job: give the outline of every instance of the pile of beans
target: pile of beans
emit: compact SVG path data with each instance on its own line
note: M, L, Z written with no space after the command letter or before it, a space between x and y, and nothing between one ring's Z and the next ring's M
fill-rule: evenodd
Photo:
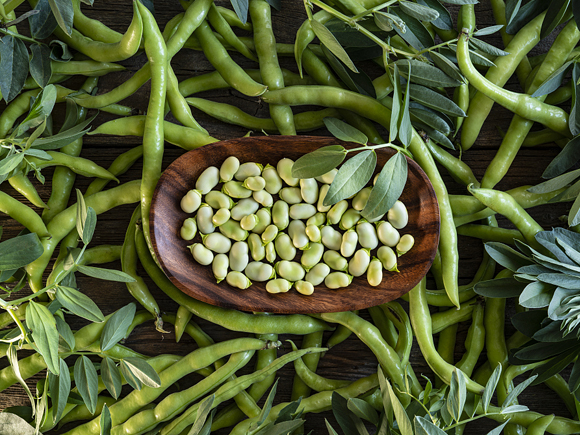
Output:
M397 258L410 250L415 242L412 235L399 233L409 223L406 206L400 200L384 215L371 221L362 218L361 213L369 197L372 187L368 185L351 198L351 202L343 200L331 206L323 205L324 199L336 174L336 169L316 178L300 179L291 177L293 161L287 158L280 160L276 167L252 162L240 163L236 157L230 155L219 168L212 166L205 169L196 181L195 188L187 192L181 200L181 210L196 216L185 219L180 230L181 238L193 241L199 230L201 241L188 246L196 262L211 267L218 283L225 279L228 284L239 289L247 289L254 281L267 282L266 289L269 293L287 293L293 285L303 295L313 295L314 287L322 284L331 289L347 288L353 278L366 274L370 286L379 286L383 279L383 268L390 272L397 272ZM221 190L214 190L221 183Z

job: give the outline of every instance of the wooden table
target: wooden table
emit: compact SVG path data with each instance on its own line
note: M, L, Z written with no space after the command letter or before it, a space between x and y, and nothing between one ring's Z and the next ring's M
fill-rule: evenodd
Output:
M370 351L354 336L330 351L320 361L318 372L326 377L354 380L376 371L377 361ZM507 130L512 115L500 108L494 107L477 143L463 157L479 180L493 157L501 140L498 129ZM558 152L558 146L552 145L522 149L507 175L497 187L504 190L525 184L537 184L545 167ZM179 344L175 343L173 333L163 335L155 331L152 323L147 323L134 331L124 344L144 354L153 355L164 353L186 354L195 348L193 341L185 335ZM81 289L96 302L105 315L129 303L132 299L124 284L94 280L78 274L78 283ZM106 167L121 153L140 144L141 138L98 136L85 136L82 155ZM122 244L126 228L134 206L129 204L99 216L95 236L90 246L102 244ZM92 8L82 5L86 15L97 18L117 31L124 32L131 19L130 1L97 0ZM301 1L283 1L282 12L273 12L275 32L279 42L293 43L296 31L305 18L304 6ZM172 64L180 81L192 76L212 71L214 69L199 51L183 50L174 59ZM202 92L201 97L237 105L250 114L268 117L268 107L257 98L246 97L232 90ZM460 284L469 282L481 259L482 245L479 240L460 237ZM547 388L540 386L527 393L524 401L532 410L570 417L557 397ZM247 133L244 128L223 124L195 110L193 115L213 136L222 139L239 137ZM129 78L146 60L144 54L123 63L128 70L102 78L99 83L99 93L108 91ZM567 205L551 205L531 210L532 214L544 228L563 225L559 218L568 211ZM157 19L161 28L176 14L183 11L176 0L157 0L156 5ZM0 408L28 403L25 394L19 385L0 393ZM280 380L277 401L289 401L293 368L288 366L279 372ZM209 335L218 341L242 335L222 329L201 319L195 319ZM328 412L320 415L308 415L306 431L313 430L315 434L326 433L324 418L334 421L332 415ZM145 279L162 309L168 312L175 312L178 306L149 280ZM146 108L149 89L146 85L123 103L141 110ZM476 6L479 28L494 24L489 3L485 1ZM415 343L411 358L416 374L431 375L430 371ZM0 215L0 224L4 230L4 240L17 234L21 227L18 223ZM466 189L455 182L440 168L451 194L466 194ZM141 161L120 178L121 182L141 178ZM185 151L167 145L163 164L167 165ZM491 421L471 426L470 433L483 434L497 425ZM50 194L51 170L45 170L47 183L38 187L41 197L46 200ZM456 351L458 361L464 349L463 344L467 326L460 328ZM293 57L279 59L285 68L297 71ZM233 56L244 67L255 68L256 65L241 56ZM76 186L83 190L91 180L78 176ZM5 183L0 188L22 201L23 199ZM102 112L95 122L95 126L113 117ZM70 317L73 328L83 324L78 318ZM73 78L68 86L79 86L82 81ZM182 388L195 380L192 376L180 384ZM499 37L489 39L497 46L502 46ZM329 135L325 129L311 133L317 135ZM500 225L509 226L505 219L499 218ZM39 375L30 380L32 384L43 376ZM508 86L518 89L517 84L511 82ZM513 329L506 318L508 332ZM121 269L118 261L112 268ZM300 337L292 337L299 345ZM61 120L55 115L55 125Z

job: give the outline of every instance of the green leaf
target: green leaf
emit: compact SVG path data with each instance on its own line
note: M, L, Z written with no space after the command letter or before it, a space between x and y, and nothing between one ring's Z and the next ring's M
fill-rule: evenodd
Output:
M329 420L325 419L325 422L329 435L338 435L338 434L334 428L331 425L328 421Z
M410 89L411 81L407 81L404 103L401 110L400 119L398 127L398 135L399 139L406 147L410 144L412 136L412 128L410 116ZM409 63L409 68L408 73L412 75L411 72L411 67Z
M100 418L100 435L110 435L111 433L112 425L111 414L109 409L106 403L103 406Z
M78 271L86 275L96 278L110 281L121 282L135 282L135 279L126 273L118 270L101 268L91 266L79 265L78 267Z
M422 5L427 6L433 10L437 11L439 15L436 19L432 20L432 24L436 27L443 30L451 30L454 28L453 21L449 12L442 4L439 0L417 0L417 4L418 3Z
M414 122L413 124L414 128L418 131L421 136L424 136L420 133L421 129L426 136L427 137L423 139L428 142L428 138L433 142L449 149L455 150L455 146L448 137L439 131L434 129L427 125L419 122Z
M355 398L349 398L347 404L348 409L360 418L365 420L371 423L376 426L380 425L379 424L379 416L375 409L365 401L361 399Z
M394 413L401 435L413 435L413 431L411 423L401 403L394 392L390 384L387 379L386 383L388 392L393 409Z
M325 45L322 45L322 50L330 65L335 72L339 77L347 86L350 90L372 98L376 98L375 90L371 79L365 72L361 71L355 73L348 68L333 54L327 49Z
M531 376L531 377L522 382L514 387L512 391L509 393L501 407L502 411L516 402L517 398L529 385L533 383L537 376Z
M561 151L550 163L542 175L542 177L548 179L556 177L562 174L576 164L580 159L580 136L577 136L569 141Z
M579 0L573 0L572 3L572 8L573 16L576 22L578 28L579 27L580 29L580 2L577 1Z
M59 26L67 35L71 36L72 34L74 11L72 3L70 0L48 0L52 11L57 22Z
M337 138L344 141L357 143L359 144L366 145L368 141L367 136L359 130L353 127L345 122L336 118L328 117L323 119L325 125L331 134L332 134ZM328 148L327 146L322 148Z
M255 434L258 435L286 435L292 433L297 429L304 424L305 420L299 419L295 419L297 420L286 421L276 424L270 427L268 427Z
M40 12L28 18L32 38L39 40L49 38L58 25L50 7L48 0L40 0L34 9Z
M527 285L519 297L519 302L523 307L530 308L540 308L547 307L549 304L554 290L554 286L539 281L535 281Z
M545 0L531 0L531 1L519 9L519 10L513 18L508 24L506 28L506 33L513 35L515 34L523 27L544 11L550 6L550 2Z
M580 110L578 110L578 100L580 85L580 63L576 62L572 70L572 105L569 118L569 128L572 134L576 136L580 134Z
M431 22L439 18L439 12L427 6L402 0L397 4L403 12L412 17L418 20L423 21Z
M571 289L576 289L580 288L580 277L573 277L558 273L543 273L537 276L540 281L557 286L562 288Z
M506 23L509 24L517 14L521 6L522 0L506 0L505 5L505 13Z
M457 5L462 5L475 4L479 3L479 0L443 0L444 3L452 4Z
M247 21L247 18L249 5L249 1L247 0L230 0L235 12L238 17L242 22L244 25Z
M4 175L8 174L19 166L23 161L25 154L22 152L18 152L20 153L13 154L5 158L0 161L0 174Z
M433 129L438 131L444 135L449 135L451 132L451 128L443 117L444 115L437 112L431 109L429 109L415 102L411 101L410 108L411 119L413 123L417 123L417 119L421 124L425 124Z
M512 323L517 330L526 336L531 337L538 331L542 328L542 323L546 316L546 311L537 311L525 311L520 313L516 313L511 319Z
M57 424L60 420L68 399L71 387L71 379L68 366L64 360L60 357L59 361L60 369L60 374L57 376L49 372L48 376L50 396L52 401L53 417L53 424Z
M574 202L570 210L568 217L568 225L571 226L575 226L579 224L580 224L580 195L579 195Z
M27 49L25 45L21 40L10 35L4 35L0 41L0 90L4 99L7 103L13 100L21 91L24 85L28 72L29 58Z
M49 45L51 48L51 54L50 56L52 60L59 62L67 62L71 60L73 56L68 47L66 43L55 39L50 42Z
M14 375L19 383L24 389L30 401L32 409L32 413L35 414L36 410L35 399L30 389L23 378L21 374L20 368L18 360L16 348L11 342L8 346L8 349L6 353L6 356L14 374ZM16 331L19 333L19 330Z
M409 78L409 72L412 68L411 82L429 87L455 87L460 86L463 82L450 77L438 68L427 63L415 60L399 60L394 62L399 68L401 74L408 80Z
M390 11L400 17L406 23L406 29L404 32L395 26L394 30L398 33L398 35L402 38L412 47L417 50L421 50L434 45L434 42L432 36L422 23L418 20L405 13L401 8L396 7L392 7Z
M52 72L50 57L50 50L47 45L33 44L30 47L31 55L29 67L31 76L41 88L43 88L48 85Z
M202 429L205 423L207 418L211 411L213 407L213 403L215 399L215 395L213 394L202 401L199 407L195 421L188 435L197 435Z
M515 352L514 356L521 360L528 361L542 361L545 359L553 357L562 353L570 349L570 344L566 341L562 342L558 342L554 343L550 342L546 343L541 342L529 345Z
M402 91L400 85L400 77L397 65L394 65L394 69L393 76L390 76L393 87L393 94L391 112L390 126L389 133L389 141L394 142L398 134L398 126L400 115L400 111L402 104ZM386 71L390 74L390 70Z
M96 410L98 395L98 377L97 372L93 364L89 358L83 355L77 358L74 367L74 376L75 384L86 406L91 414L94 414Z
M501 278L497 279L482 281L475 284L474 291L479 295L492 298L504 298L519 297L525 288L527 284L519 282L513 278Z
M492 397L494 392L497 387L501 375L502 367L499 363L494 370L494 371L487 382L482 396L482 405L484 413L487 413L487 411L491 402Z
M18 126L18 136L22 135L30 129L42 124L46 120L53 110L57 97L57 91L55 85L47 85L38 96L31 108L29 113L22 123Z
M325 174L339 165L344 159L347 153L346 149L339 145L333 145L320 148L299 158L293 165L292 170L292 177L297 178L311 178Z
M373 15L375 24L382 30L388 32L392 31L396 25L400 29L406 29L405 24L399 17L394 15L379 11L376 11Z
M53 316L46 307L30 300L26 308L26 322L28 327L32 332L32 336L40 354L43 356L49 370L54 374L59 375L59 364L58 351L59 335L56 327L56 323Z
M354 72L358 72L356 67L344 49L340 44L335 37L324 25L319 22L315 20L310 20L310 23L314 32L319 39L322 44L339 59L350 69Z
M580 265L580 253L566 242L566 241L559 238L556 238L556 244L565 252L566 256L572 260L575 264L576 265Z
M547 362L539 367L536 367L532 372L532 374L537 376L532 385L537 385L544 382L548 379L559 373L567 367L578 355L578 347L575 347L570 350Z
M531 96L535 98L545 95L549 94L554 91L558 89L561 85L565 77L569 71L573 67L574 59L565 63L559 68L550 75L539 87Z
M120 362L120 369L123 376L127 382L130 386L137 390L141 390L142 386L142 382L137 378L127 366L122 359Z
M101 337L101 350L105 351L111 348L120 340L124 337L133 320L136 310L136 306L134 303L130 303L115 312L107 321L103 329Z
M30 435L35 435L40 434L27 421L15 414L7 412L0 412L0 433L7 434Z
M263 423L269 414L272 407L273 401L275 397L276 392L278 383L278 378L271 388L269 394L263 407L258 417L258 421L255 425L259 426Z
M121 393L122 386L121 375L119 369L114 361L110 357L106 357L102 360L100 368L101 374L101 378L107 390L113 398L118 399Z
M101 311L97 305L87 296L74 288L62 286L58 286L56 292L56 298L62 305L65 308L74 314L80 317L85 318L90 321L99 323L105 320Z
M493 56L504 56L509 55L509 53L483 41L476 38L469 38L469 42L474 48L479 50L484 53L489 54Z
M446 432L441 429L432 423L429 419L416 415L414 419L415 435L446 435Z
M543 21L540 34L540 38L542 39L548 36L562 21L570 4L570 0L552 0L547 10L546 15Z
M153 388L157 388L161 386L161 382L158 374L149 363L142 359L134 357L129 357L122 360L122 361L127 369L131 371L132 374L144 384L148 386Z
M409 86L411 98L416 101L427 107L434 109L451 116L466 117L465 112L450 99L426 87L419 85L413 84Z
M405 186L407 179L407 162L405 156L398 152L392 157L391 157L383 167L375 184L371 191L369 198L362 212L362 216L368 220L374 219L384 214L393 206L400 196Z
M347 405L347 399L335 391L333 391L331 399L332 407L332 411L334 416L340 427L345 435L359 435L356 426L351 417L350 412Z
M467 392L465 375L460 369L455 368L452 373L449 393L447 403L447 409L452 417L457 422L461 419L461 415L465 404Z
M346 161L341 167L337 173L331 185L323 202L324 206L332 205L340 201L353 195L363 188L368 182L372 176L376 165L376 152L369 150L360 153Z
M23 153L27 156L31 156L35 157L39 159L48 161L53 160L53 157L45 151L31 148L27 150Z
M503 430L505 427L509 422L509 420L508 420L501 425L490 431L487 435L499 435L503 433Z
M568 384L570 391L570 392L575 393L573 392L577 391L580 386L580 360L576 360L576 361L573 366L569 379Z
M378 47L378 44L348 24L338 19L333 19L323 24L332 32L332 33L342 46L346 48L365 48ZM385 39L387 36L385 32L373 31L376 35L380 37L384 35ZM362 21L361 24L368 28L369 21ZM396 18L404 27L404 23L397 17ZM314 15L314 16L316 20L316 15Z
M485 243L485 251L500 265L514 272L516 272L521 267L533 264L533 261L507 245L497 242L489 242Z
M484 28L480 29L473 33L473 36L483 36L490 35L497 32L502 29L505 25L494 25Z
M59 334L67 344L70 350L73 350L75 346L75 338L70 327L64 320L57 316L55 318L57 330Z
M92 239L96 226L97 220L96 211L91 207L87 207L87 216L83 228L82 238L84 245L88 245Z
M40 257L44 253L44 248L36 233L31 233L21 236L17 236L0 243L0 270L8 270L17 269L25 266L31 263Z
M49 150L59 149L67 145L81 137L89 131L86 127L94 120L97 115L94 115L93 117L65 131L62 131L55 135L38 139L34 142L33 146L38 149Z
M456 64L451 61L445 56L433 50L430 54L431 58L437 67L451 78L458 81L462 82L466 81Z
M77 198L76 217L76 225L77 233L82 237L84 231L84 227L87 216L87 210L84 198L80 190L76 189Z
M546 193L553 192L577 180L580 176L580 169L576 169L576 170L566 173L539 184L528 189L529 192L534 193Z

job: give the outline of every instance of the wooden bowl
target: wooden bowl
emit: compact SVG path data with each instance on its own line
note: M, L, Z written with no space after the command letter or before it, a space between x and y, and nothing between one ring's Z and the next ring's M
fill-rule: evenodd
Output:
M186 241L180 238L179 233L183 220L191 216L180 209L180 201L187 191L194 188L197 177L209 166L219 167L227 157L234 155L242 162L256 162L275 166L280 159L287 157L295 160L305 154L323 146L341 144L347 148L356 146L330 137L288 136L272 136L268 137L251 137L218 142L188 152L177 159L165 170L154 192L150 217L151 236L157 257L165 273L178 288L192 297L210 304L247 311L281 313L303 313L334 312L363 309L396 299L414 287L424 276L430 268L438 246L440 221L438 204L433 188L424 172L413 160L408 159L408 179L401 198L409 211L409 225L401 232L413 234L416 243L411 251L399 258L398 266L400 273L384 271L382 284L374 288L368 285L366 275L356 278L348 288L332 290L322 285L316 287L313 295L305 296L293 289L283 294L269 294L265 289L265 282L254 282L246 291L231 287L224 281L217 285L210 266L202 266L195 262L187 246L201 240L199 233L193 241ZM377 150L377 173L394 153L389 147Z

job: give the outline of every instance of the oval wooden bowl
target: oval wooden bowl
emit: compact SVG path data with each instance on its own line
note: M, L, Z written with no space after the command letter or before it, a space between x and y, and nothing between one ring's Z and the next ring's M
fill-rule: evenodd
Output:
M180 238L179 233L183 221L192 215L183 212L179 206L181 198L189 190L194 188L197 177L209 166L219 167L227 157L234 155L242 162L256 162L275 166L280 159L287 157L295 160L305 154L323 146L341 144L347 148L355 145L327 137L291 136L273 136L269 137L251 137L218 142L189 152L176 159L164 172L154 192L150 217L151 236L157 257L165 273L174 284L185 293L196 299L218 306L248 311L280 313L303 313L334 312L363 309L396 299L411 289L424 277L433 261L438 246L440 221L438 204L433 188L425 174L415 162L408 158L409 176L401 198L409 211L409 225L401 232L413 234L416 243L411 251L399 258L398 266L400 273L384 271L383 281L379 287L368 286L366 274L355 279L347 289L331 290L322 285L316 287L313 295L305 297L292 288L288 293L271 295L265 289L265 282L255 282L246 291L231 287L224 281L217 285L210 266L202 266L195 262L187 246L201 240L199 233L193 241L186 241ZM390 147L377 150L377 173L394 153Z

